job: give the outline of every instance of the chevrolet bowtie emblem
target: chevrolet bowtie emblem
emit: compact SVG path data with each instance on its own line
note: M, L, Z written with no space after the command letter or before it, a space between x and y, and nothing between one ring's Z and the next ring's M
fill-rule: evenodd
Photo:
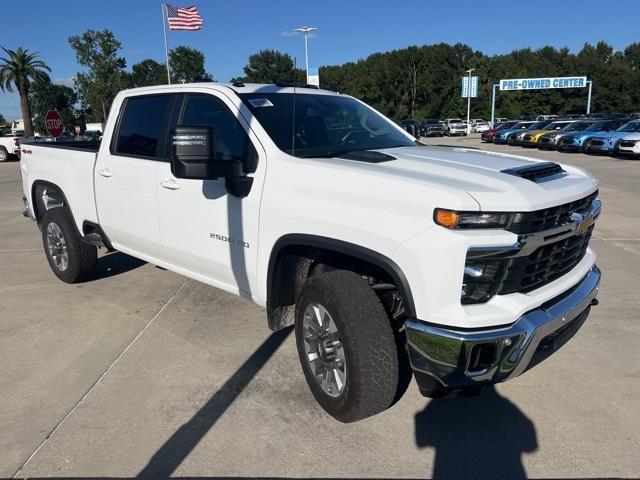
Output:
M571 214L571 218L575 223L575 228L576 234L581 235L586 234L591 226L593 225L595 220L591 214L584 214L573 212Z

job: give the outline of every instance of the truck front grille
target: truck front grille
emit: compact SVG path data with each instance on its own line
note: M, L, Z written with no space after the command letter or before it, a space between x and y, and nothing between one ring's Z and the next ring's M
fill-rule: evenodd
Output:
M593 224L585 234L573 236L560 241L542 246L526 257L518 257L509 261L499 294L506 294L518 292L527 293L559 278L578 264L585 255L594 226Z
M535 233L553 228L569 222L572 212L583 213L590 209L593 201L598 195L597 191L588 196L565 204L531 212L521 213L516 214L512 223L507 229L514 233Z

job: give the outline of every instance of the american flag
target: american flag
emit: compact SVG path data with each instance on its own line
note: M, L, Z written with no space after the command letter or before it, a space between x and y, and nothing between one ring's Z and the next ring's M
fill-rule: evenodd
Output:
M194 5L187 7L177 7L166 3L168 21L170 30L189 30L193 31L201 29L203 24L202 18Z

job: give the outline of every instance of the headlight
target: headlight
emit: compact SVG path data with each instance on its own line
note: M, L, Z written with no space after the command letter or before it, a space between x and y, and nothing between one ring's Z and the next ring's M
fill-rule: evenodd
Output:
M465 264L463 282L461 290L461 304L469 304L484 303L494 296L498 291L504 270L505 261L501 260L470 260Z
M436 208L434 211L434 219L435 223L449 229L507 228L514 214L506 212L460 212L446 209Z

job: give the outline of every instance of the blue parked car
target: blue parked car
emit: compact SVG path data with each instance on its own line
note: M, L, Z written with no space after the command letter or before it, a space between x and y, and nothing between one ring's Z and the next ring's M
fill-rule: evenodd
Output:
M586 130L564 134L558 141L558 151L567 152L585 152L590 143L591 139L595 137L599 137L619 128L627 122L627 120L621 119L617 119L613 120L600 120L595 122Z
M626 123L616 130L607 133L595 135L585 143L585 152L616 154L618 153L618 142L624 137L628 136L629 133L640 132L640 120L633 120Z
M500 144L504 144L509 143L509 138L511 134L521 131L528 128L537 123L538 122L532 121L524 121L516 124L510 128L506 129L500 130L494 135L493 139L493 143Z

